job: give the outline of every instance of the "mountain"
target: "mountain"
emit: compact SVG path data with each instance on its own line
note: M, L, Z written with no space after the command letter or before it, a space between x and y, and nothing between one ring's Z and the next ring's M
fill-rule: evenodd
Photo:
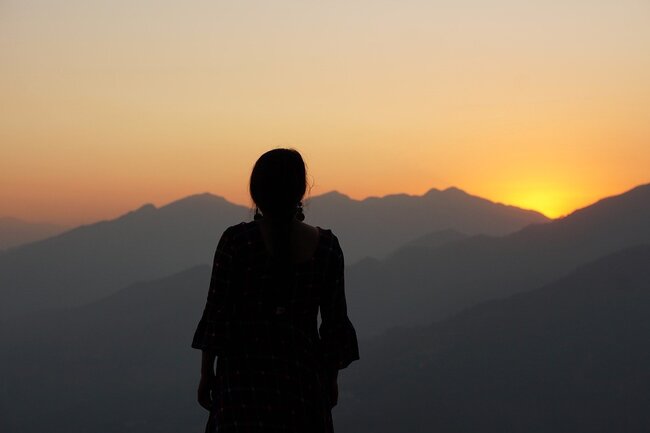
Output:
M388 257L394 256L399 254L403 254L404 251L420 248L425 249L437 248L443 245L462 240L469 236L454 229L445 229L423 235L409 242L405 245L392 252Z
M360 340L360 359L340 374L340 404L333 411L338 432L533 432L641 432L650 422L647 406L650 377L650 245L627 249L582 266L542 289L480 304L447 320L424 327L394 329L375 338ZM0 387L0 431L69 433L202 432L207 414L194 402L201 355L189 345L205 301L210 274L210 266L200 265L158 280L134 284L102 300L84 306L38 312L4 322L0 327L0 367L4 374Z
M48 223L34 223L11 217L0 217L0 250L4 250L32 242L38 241L60 233L67 229L65 226Z
M426 234L450 229L471 235L479 234L502 235L515 231L533 223L545 222L549 220L539 213L497 203L471 195L457 188L452 187L444 190L432 189L422 196L399 194L367 198L363 200L354 200L338 192L331 192L306 201L305 208L309 222L326 227L332 227L339 238L346 255L347 262L351 264L367 256L381 259L396 249Z
M173 273L197 264L210 262L217 242L224 228L248 217L248 209L230 203L220 197L206 193L187 197L158 208L149 203L116 219L78 227L54 237L10 250L0 257L0 318L51 307L76 305L95 300L136 281L152 279Z
M206 413L195 402L195 387L199 378L200 352L190 348L192 336L205 302L210 275L209 265L199 265L162 279L134 284L104 299L84 306L42 311L4 322L0 326L0 368L4 374L0 386L0 431L7 432L113 433L142 432L203 432Z
M650 396L650 244L626 249L582 266L560 279L537 290L478 305L442 322L414 329L394 329L365 343L360 349L361 360L345 370L346 390L338 414L338 432L425 432L434 431L459 433L480 431L488 433L515 432L646 432L650 422L650 413L647 409Z
M350 266L346 277L349 289L349 308L354 313L359 332L363 335L375 335L394 326L410 326L442 319L481 301L498 298L543 286L580 265L612 252L641 243L650 242L650 185L643 185L617 196L607 198L561 219L546 223L530 225L517 232L498 237L482 235L473 236L429 247L413 246L403 248L384 260L368 260Z
M78 227L54 237L10 250L0 256L0 319L48 307L78 305L98 299L136 281L148 280L173 273L194 265L210 262L220 235L226 227L252 217L250 209L233 204L218 196L206 193L187 197L158 208L151 204L145 205L116 219ZM437 230L453 229L472 234L511 232L533 222L546 220L541 214L493 203L467 194L454 188L443 191L432 190L424 196L392 196L355 201L334 193L316 197L310 200L306 210L309 222L334 229L345 249L348 264L367 255L378 257L418 237Z

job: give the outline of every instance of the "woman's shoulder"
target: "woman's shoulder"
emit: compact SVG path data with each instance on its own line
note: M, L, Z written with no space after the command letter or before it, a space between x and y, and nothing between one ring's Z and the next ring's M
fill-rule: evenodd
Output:
M227 227L224 231L222 236L228 239L233 243L247 243L256 239L259 233L258 222L254 221L243 221ZM337 253L341 251L341 247L337 236L331 228L316 225L312 227L318 231L320 247Z
M243 240L247 240L251 238L255 229L256 229L254 221L243 221L236 224L228 226L223 232L222 237L228 238L232 242L236 243Z
M329 250L330 251L339 252L341 249L338 237L333 231L333 230L329 228L325 228L318 226L316 226L320 234L320 242L321 246Z

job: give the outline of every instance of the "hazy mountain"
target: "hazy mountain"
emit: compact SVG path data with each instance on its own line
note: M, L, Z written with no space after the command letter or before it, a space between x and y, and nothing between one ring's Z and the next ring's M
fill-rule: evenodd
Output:
M409 242L429 233L450 229L471 235L476 234L502 235L512 232L532 223L545 222L549 220L539 213L497 203L471 195L454 187L443 190L432 189L422 196L416 196L403 194L389 195L381 198L373 197L362 200L354 200L338 192L331 192L314 198L306 203L306 211L310 223L333 228L340 239L346 255L346 260L350 264L365 257L383 258L391 252Z
M0 257L0 318L41 308L79 304L97 299L115 291L135 281L151 279L178 271L197 264L210 262L219 236L226 226L247 218L247 209L234 205L222 198L207 193L187 197L156 209L151 203L116 219L78 227L57 236L8 251Z
M0 217L0 250L5 250L14 247L43 239L60 233L67 229L67 227L60 225L48 223L34 223L11 217Z
M199 376L200 352L190 348L193 332L204 306L210 274L209 266L201 265L162 279L135 284L107 298L85 306L43 311L0 324L0 366L3 376L0 386L0 432L116 433L139 432L202 432L206 413L195 402L195 388Z
M158 208L149 204L113 220L82 226L45 240L13 249L0 256L0 319L47 307L78 305L98 299L132 282L157 278L197 264L210 262L219 237L227 226L251 218L250 209L230 203L221 197L206 193L187 197ZM529 223L545 219L540 214L494 203L468 195L455 188L442 191L432 190L424 196L392 196L356 201L335 193L313 198L306 213L310 222L335 229L345 249L348 263L367 255L379 257L391 249L432 231L452 228L467 233L499 233L516 230Z
M618 196L601 200L562 219L542 224L531 225L517 232L502 237L476 236L445 243L436 247L411 246L402 248L385 260L367 260L349 267L347 275L350 310L354 312L360 333L364 335L375 334L393 326L424 324L440 319L481 301L506 296L517 292L534 289L552 281L575 267L604 255L639 243L650 242L650 185L643 185Z
M360 361L352 365L345 373L349 395L344 394L338 414L339 432L478 432L572 432L646 432L650 423L650 343L650 244L619 252L581 267L567 276L538 290L479 305L443 322L420 328L394 330L363 344Z
M436 248L446 244L464 239L469 236L453 229L444 229L418 237L390 254L392 255L399 254L406 249L419 248Z
M629 249L587 265L543 289L485 303L448 320L424 328L396 329L374 339L360 341L361 359L341 374L341 403L334 411L338 432L546 432L638 431L650 421L646 408L650 386L650 265L650 245ZM206 414L194 401L201 354L189 346L207 294L210 268L204 264L156 281L135 284L101 301L79 307L41 312L6 322L0 326L0 367L4 373L0 388L0 431L28 433L45 431L56 433L202 432Z

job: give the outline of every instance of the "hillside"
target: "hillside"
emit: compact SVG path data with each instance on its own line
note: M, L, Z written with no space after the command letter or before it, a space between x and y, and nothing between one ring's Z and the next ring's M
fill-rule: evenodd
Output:
M427 247L420 245L406 246L384 260L368 260L351 266L348 270L347 279L350 290L349 308L354 312L360 332L364 335L376 334L393 326L406 326L429 323L446 317L479 302L537 288L554 280L582 264L618 250L641 243L650 242L650 185L643 185L620 195L601 200L562 219L543 224L530 225L519 231L505 236L497 237L483 235L468 237Z
M78 227L54 237L10 250L0 256L0 319L51 307L78 305L101 298L133 282L153 279L179 271L194 265L210 262L220 235L227 226L252 218L251 211L212 194L206 193L187 197L158 208L149 203L116 219ZM348 263L366 256L380 257L396 247L435 230L452 229L468 234L512 232L530 223L546 219L539 214L493 203L455 190L446 190L421 196L388 197L356 201L348 199L334 200L332 194L312 198L306 211L310 223L334 228L345 250ZM389 230L378 222L383 221L394 228Z
M339 432L354 432L495 432L645 432L650 424L648 406L650 382L650 244L627 249L583 266L561 279L535 291L481 304L448 320L425 327L393 330L364 343L360 361L352 365L346 375L350 392L342 403L339 415Z
M627 249L581 267L559 280L538 290L484 303L445 321L425 327L396 329L360 343L361 358L341 374L341 404L334 411L338 432L442 431L447 432L549 432L639 431L650 422L646 409L650 379L647 368L650 358L650 245ZM0 328L0 366L5 374L0 393L0 431L82 433L202 431L205 414L194 401L201 355L190 347L191 338L202 309L209 280L209 266L198 266L160 280L135 284L103 300L81 307L43 312L6 322Z
M36 223L22 220L17 218L9 217L0 217L0 250L5 250L29 243L41 240L60 233L67 229L62 225L47 223Z

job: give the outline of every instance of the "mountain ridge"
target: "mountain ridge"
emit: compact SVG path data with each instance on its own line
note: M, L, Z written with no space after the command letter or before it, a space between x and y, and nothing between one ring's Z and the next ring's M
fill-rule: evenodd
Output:
M51 306L74 305L92 301L137 280L150 279L194 265L211 261L218 239L226 227L253 218L249 208L231 203L222 197L206 192L187 196L158 207L149 202L116 218L77 227L50 238L0 253L0 318ZM310 223L326 228L333 227L346 253L347 264L356 261L367 255L381 257L405 243L421 235L441 229L452 228L469 234L484 232L496 234L514 231L532 222L545 220L543 216L512 209L504 209L485 200L466 197L439 201L413 197L396 204L393 198L362 202L331 194L323 199L315 197L306 204L305 211ZM386 223L394 229L386 231ZM40 272L33 272L36 266Z
M24 244L33 243L66 231L69 227L64 225L47 222L34 222L10 216L2 216L0 219L0 250L6 251Z
M650 184L626 193L600 201L576 214L542 224L532 224L505 236L475 235L431 247L402 248L387 258L364 266L352 265L348 271L348 281L355 290L351 291L349 305L356 311L361 334L374 334L394 325L415 325L424 321L442 319L475 303L505 296L539 287L570 271L576 266L617 250L639 243L650 242Z
M650 337L650 243L644 243L617 251L580 266L558 279L535 290L481 303L442 321L412 328L394 328L363 343L361 360L346 372L348 394L343 395L338 427L343 432L368 431L389 433L398 425L406 431L417 431L422 424L435 431L471 432L480 431L489 433L525 431L529 432L566 431L585 433L597 431L645 432L650 421L646 406L650 377L647 373L650 351L646 343ZM393 398L398 391L402 399ZM377 418L377 412L386 416Z

